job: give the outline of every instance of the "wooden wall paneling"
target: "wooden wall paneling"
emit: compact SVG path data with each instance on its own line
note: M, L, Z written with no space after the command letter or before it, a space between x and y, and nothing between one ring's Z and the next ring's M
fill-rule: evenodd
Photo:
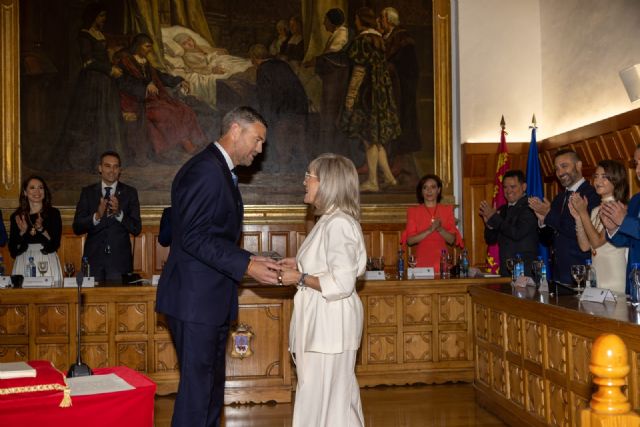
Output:
M490 203L493 196L493 183L488 183L478 179L469 179L465 178L463 181L463 186L466 190L463 194L463 203L465 207L464 224L465 236L465 246L468 250L472 265L481 266L486 265L486 244L484 240L484 223L478 213L479 205L481 201L486 200Z

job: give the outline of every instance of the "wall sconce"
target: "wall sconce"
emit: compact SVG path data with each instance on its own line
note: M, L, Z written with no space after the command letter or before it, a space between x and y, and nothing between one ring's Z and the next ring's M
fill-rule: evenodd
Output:
M619 72L620 77L626 90L630 100L632 103L640 99L640 64L636 64Z

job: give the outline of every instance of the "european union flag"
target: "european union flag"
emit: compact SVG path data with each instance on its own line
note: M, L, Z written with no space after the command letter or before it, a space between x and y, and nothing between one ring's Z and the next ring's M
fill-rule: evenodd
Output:
M530 147L528 153L526 176L527 182L527 192L529 196L541 198L541 201L544 197L544 190L540 164L537 146L535 121L532 127ZM538 250L538 255L541 256L547 266L548 277L552 277L550 269L549 256L549 251L547 247L539 243Z

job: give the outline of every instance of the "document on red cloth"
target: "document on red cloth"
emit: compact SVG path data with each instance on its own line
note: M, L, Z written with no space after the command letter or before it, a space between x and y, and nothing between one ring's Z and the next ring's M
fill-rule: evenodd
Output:
M153 427L154 411L154 400L156 388L156 384L144 375L126 367L94 368L94 375L114 374L134 388L129 390L72 397L72 406L64 408L59 407L62 392L40 395L30 393L28 398L24 395L9 395L0 400L0 426L40 427L45 426L86 427Z

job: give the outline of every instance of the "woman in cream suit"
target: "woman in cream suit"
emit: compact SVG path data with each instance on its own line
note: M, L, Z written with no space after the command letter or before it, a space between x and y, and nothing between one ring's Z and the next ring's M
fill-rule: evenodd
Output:
M360 214L358 176L354 165L348 158L334 154L323 154L310 163L304 179L305 193L304 202L313 206L320 218L299 249L297 257L282 260L279 280L285 285L295 285L299 288L294 299L294 309L290 330L290 349L296 365L298 379L292 426L350 426L364 426L364 421L355 370L356 354L360 344L363 325L363 308L356 291L356 278L364 273L366 264L366 253L362 231L358 219Z

